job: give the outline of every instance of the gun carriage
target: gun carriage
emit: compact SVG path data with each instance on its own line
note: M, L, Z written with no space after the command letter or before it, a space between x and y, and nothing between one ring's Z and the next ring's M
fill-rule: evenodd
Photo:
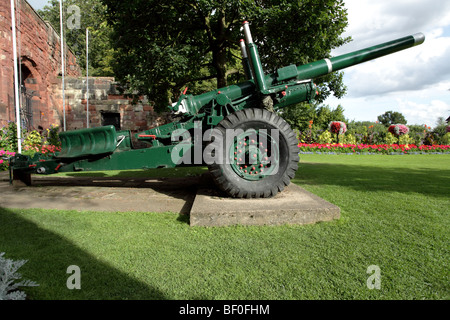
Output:
M419 33L350 53L298 66L294 64L280 68L273 74L264 74L257 47L253 41L248 22L243 22L244 39L240 41L243 65L246 72L247 81L194 96L184 90L177 102L167 107L178 117L176 121L135 134L134 138L147 144L148 148L133 148L131 131L118 131L112 126L108 126L70 131L60 133L61 151L50 156L37 153L32 157L18 154L10 159L10 173L17 179L30 183L30 174L52 174L61 172L163 168L191 165L207 165L213 179L218 187L232 197L245 198L272 197L290 183L298 168L299 156L298 142L295 134L287 122L277 115L276 111L290 105L313 100L318 92L313 80L330 73L415 46L424 42L424 35Z

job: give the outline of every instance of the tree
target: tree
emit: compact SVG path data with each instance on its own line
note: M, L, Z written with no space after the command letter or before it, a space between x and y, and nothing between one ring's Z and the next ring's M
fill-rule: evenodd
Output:
M434 133L440 137L443 137L447 132L447 124L443 117L438 117L436 122L436 126L433 129L433 133Z
M318 60L329 56L332 49L340 46L351 39L340 36L347 25L347 15L343 0L258 0L254 1L244 0L219 1L215 0L169 0L165 1L145 0L101 0L107 7L107 19L113 30L112 37L115 54L114 71L118 80L127 85L128 91L146 95L160 107L166 107L171 98L176 98L182 87L189 85L197 90L189 92L195 94L203 92L202 81L216 80L216 87L223 87L232 82L243 80L243 70L240 65L238 41L242 36L240 29L244 20L248 20L251 24L253 38L258 47L266 73L274 71L278 68L294 63L301 64ZM320 102L331 94L341 98L345 93L345 87L342 82L342 73L338 72L323 77L316 82L320 89Z
M401 113L392 111L388 111L383 114L379 116L378 117L378 121L384 125L384 126L388 127L393 124L407 124L407 122L405 118Z
M328 126L331 121L338 121L347 122L344 115L344 108L340 105L333 110L327 105L310 104L306 103L301 103L301 104L289 106L280 111L280 115L295 129L297 129L301 132L308 130L310 124L314 124L314 128L317 130L327 130Z
M89 28L89 74L93 76L114 76L113 70L111 64L114 50L110 43L110 34L112 30L106 22L105 12L107 7L99 0L65 0L63 9L65 41L77 58L78 63L84 71L86 64L86 28ZM49 0L49 4L45 6L42 10L38 10L39 15L45 20L50 22L54 26L55 30L60 30L60 11L59 0Z

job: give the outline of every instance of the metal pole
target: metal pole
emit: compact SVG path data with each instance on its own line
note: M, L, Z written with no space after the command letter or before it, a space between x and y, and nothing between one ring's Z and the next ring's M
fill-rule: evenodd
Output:
M86 30L86 89L86 98L87 104L86 108L87 122L86 127L89 128L89 63L88 65L89 59L89 32L87 27Z
M21 143L22 143L21 132L20 110L19 89L18 64L17 53L16 32L15 9L15 0L11 0L11 8L12 30L13 50L14 70L15 104L16 119L17 125L18 152L19 154L22 152L22 148Z
M244 29L244 34L247 46L249 53L251 65L253 67L253 71L254 79L259 91L263 91L267 90L267 86L265 82L265 75L261 63L259 54L256 45L253 41L248 22L244 21L243 25Z
M66 120L65 99L65 78L64 80L65 74L65 65L64 61L65 57L64 50L64 44L63 23L63 8L62 1L64 0L60 0L60 28L61 48L61 61L62 81L62 90L63 110L63 130L66 131Z

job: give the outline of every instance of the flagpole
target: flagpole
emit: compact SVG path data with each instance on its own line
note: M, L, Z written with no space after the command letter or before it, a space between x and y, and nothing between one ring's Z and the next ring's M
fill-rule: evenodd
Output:
M17 127L18 151L20 155L22 151L21 125L20 112L19 87L18 66L16 34L15 8L15 0L11 0L11 8L12 30L13 49L14 71L14 77L15 103L15 107Z
M87 107L86 105L87 122L86 127L89 128L89 63L88 65L89 57L89 32L87 27L86 30L86 85L87 89L86 91L86 95Z
M65 92L65 78L64 80L65 74L65 66L64 59L65 61L64 49L64 45L63 24L63 8L62 1L64 0L60 0L60 33L61 43L60 48L61 46L61 61L62 81L62 91L63 111L63 130L66 131L66 123Z

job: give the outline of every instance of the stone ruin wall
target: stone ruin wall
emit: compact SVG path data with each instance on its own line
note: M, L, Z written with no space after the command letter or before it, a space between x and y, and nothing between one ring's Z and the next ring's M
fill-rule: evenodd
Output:
M118 116L119 120L119 128L122 130L129 130L134 133L142 131L167 123L168 120L166 115L160 115L155 112L152 105L145 99L136 104L132 103L131 99L127 98L120 94L117 83L110 77L98 77L89 79L89 128L105 125L105 115L114 114ZM72 78L65 79L66 126L67 130L72 130L86 128L87 118L87 111L86 78ZM61 100L62 95L61 84L58 83L53 86L53 95Z
M60 40L59 35L51 25L43 20L25 0L16 0L16 18L19 66L22 77L22 86L28 97L31 111L32 124L28 130L35 129L41 131L46 129L51 125L58 125L63 128L64 111L62 97L62 90ZM108 115L114 114L119 117L119 129L138 132L169 122L164 116L158 116L147 101L134 105L127 99L119 94L114 78L89 78L89 127L101 126ZM10 1L1 0L0 6L0 127L15 119L13 52ZM72 51L66 47L65 94L65 102L66 130L86 128L86 79L81 77L81 70ZM22 109L24 109L23 93L21 93Z
M43 20L25 0L17 0L16 5L16 31L19 68L19 75L22 79L21 86L21 92L26 91L30 101L34 127L47 127L51 124L60 121L61 113L58 102L53 99L51 85L58 82L58 78L61 74L61 55L60 36L51 25ZM0 125L4 125L9 121L15 121L14 82L14 59L13 54L11 9L10 2L1 0L0 6ZM65 72L67 76L81 76L81 68L77 65L75 55L66 47L65 54L66 68ZM25 103L24 98L25 94L21 93L22 107Z

